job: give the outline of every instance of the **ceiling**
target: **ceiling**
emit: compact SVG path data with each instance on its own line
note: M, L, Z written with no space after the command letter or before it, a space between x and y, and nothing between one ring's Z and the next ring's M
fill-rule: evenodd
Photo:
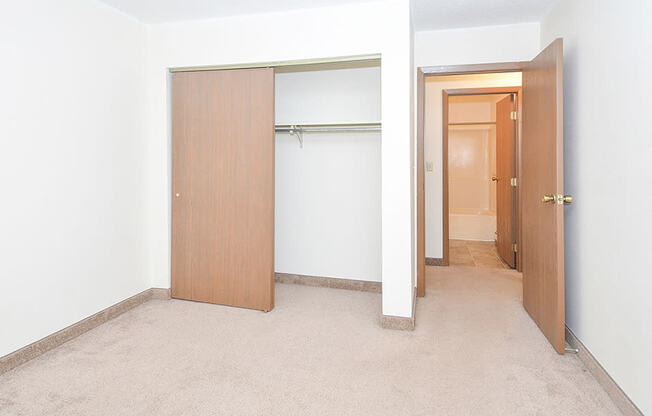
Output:
M302 9L332 6L354 3L359 3L374 0L100 0L104 3L114 7L133 17L145 23L154 23L171 22L241 15L284 11Z
M144 23L161 23L259 13L273 12L330 6L371 1L374 0L101 0L106 4L120 10ZM557 0L412 0L415 30L426 30L497 25L530 22L538 22L547 12Z

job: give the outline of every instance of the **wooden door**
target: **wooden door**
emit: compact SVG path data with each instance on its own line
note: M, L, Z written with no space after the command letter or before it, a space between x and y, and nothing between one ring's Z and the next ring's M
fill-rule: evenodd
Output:
M563 59L562 39L557 39L524 67L522 85L523 99L522 124L522 184L521 188L523 240L521 245L523 268L523 302L525 308L558 353L563 354L565 350L564 232L563 181Z
M425 92L425 78L422 71L418 69L417 88L417 112L418 116L417 141L417 297L424 297L426 292L426 281L425 276L426 272L425 253L425 189L424 132Z
M173 73L172 89L172 297L270 311L274 303L274 69L255 69Z
M510 181L515 176L515 146L516 120L512 118L512 113L515 109L515 95L511 94L496 103L496 193L497 251L503 261L513 268L515 267L515 254L513 245L516 241L515 234L515 190Z

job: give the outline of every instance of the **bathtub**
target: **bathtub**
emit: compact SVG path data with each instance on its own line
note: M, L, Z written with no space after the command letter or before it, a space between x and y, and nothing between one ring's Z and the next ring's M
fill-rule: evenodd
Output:
M476 211L469 210L465 211L458 211L449 213L449 239L455 239L468 240L491 241L495 241L496 223L496 213L493 211Z

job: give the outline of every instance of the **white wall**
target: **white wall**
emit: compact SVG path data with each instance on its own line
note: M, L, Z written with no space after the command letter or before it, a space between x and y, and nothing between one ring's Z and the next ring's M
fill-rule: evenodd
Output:
M146 142L144 133L145 111L144 65L146 33L143 26L93 0L33 1L26 2L3 2L0 6L0 54L2 58L0 92L0 173L3 197L0 207L0 283L0 356L7 354L150 287L148 268L146 200L148 196Z
M617 4L603 0L562 0L542 23L541 47L545 46L557 37L564 37L565 137L565 192L574 196L574 203L566 207L565 228L566 258L566 323L608 372L645 414L652 414L652 386L650 382L652 341L652 304L649 299L652 288L650 242L652 231L652 142L646 123L650 116L652 31L648 18L652 15L652 3L628 0Z
M276 135L275 195L275 266L277 272L374 281L381 281L381 135L377 132L335 133L304 133L304 147L300 147L298 137L280 132ZM281 73L276 74L276 97L275 104L277 124L359 122L375 122L381 119L380 67Z
M412 121L411 112L410 13L408 0L384 0L379 2L356 4L345 6L246 16L171 24L154 25L150 27L150 49L147 74L149 97L150 183L150 234L153 242L150 254L155 286L170 287L170 149L168 68L172 67L278 61L381 53L383 58L381 75L383 127L381 150L381 197L383 313L396 316L412 316L413 251L411 241L413 237L411 187L412 179L410 146Z
M414 45L415 63L416 67L429 66L522 61L529 60L538 53L539 41L539 23L526 23L521 24L460 29L416 32Z
M424 158L427 163L433 162L433 171L426 172L425 179L426 237L426 257L437 258L443 258L443 198L442 190L443 170L442 147L442 90L447 89L511 86L521 86L521 73L505 73L503 74L486 74L451 76L426 77L425 90Z

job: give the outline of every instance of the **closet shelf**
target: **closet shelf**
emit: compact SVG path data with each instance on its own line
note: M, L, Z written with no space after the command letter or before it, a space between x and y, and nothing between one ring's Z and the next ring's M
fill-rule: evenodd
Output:
M296 135L299 141L301 147L303 147L303 134L306 133L331 132L378 132L382 131L381 124L380 122L366 122L362 123L324 123L320 124L316 123L296 124L279 124L275 125L275 133L287 133L291 135Z

